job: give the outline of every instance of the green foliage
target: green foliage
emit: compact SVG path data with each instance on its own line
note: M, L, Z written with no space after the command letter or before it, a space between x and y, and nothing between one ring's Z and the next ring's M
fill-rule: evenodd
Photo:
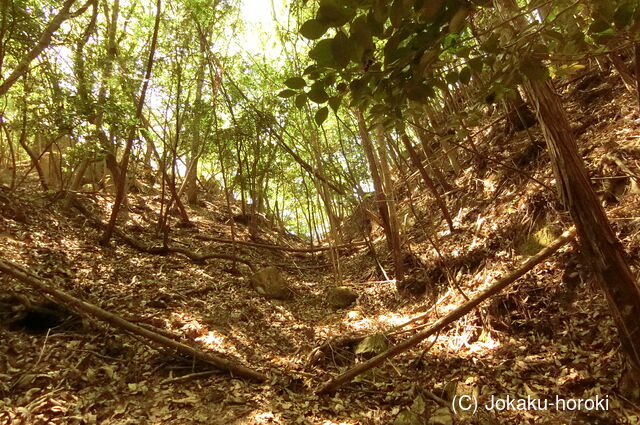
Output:
M321 125L324 123L328 116L328 108L326 107L321 107L316 113L314 117L314 119L317 125Z
M317 19L311 19L303 24L300 29L300 34L309 39L313 40L317 39L321 37L325 34L329 27L329 26L323 23Z

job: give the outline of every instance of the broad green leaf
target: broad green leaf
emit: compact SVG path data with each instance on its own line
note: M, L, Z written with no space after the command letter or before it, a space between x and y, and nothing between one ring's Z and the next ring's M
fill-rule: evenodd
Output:
M366 22L372 35L378 37L382 35L384 31L384 22L380 22L376 20L375 14L371 10L367 15Z
M333 51L332 47L333 39L323 39L318 42L309 53L310 58L316 61L318 65L323 66L327 66L331 67L335 65L335 59L333 55Z
M306 82L303 78L299 77L292 77L288 79L283 83L287 86L292 89L301 89L305 87L306 87Z
M342 99L342 97L340 96L332 96L328 101L328 103L331 108L334 112L337 112L341 103Z
M364 16L360 16L354 20L350 27L350 35L352 40L356 43L363 49L368 49L374 47L371 29L367 22L366 18Z
M289 89L285 89L278 93L278 96L284 98L289 98L295 95L296 95L297 92L295 90Z
M328 98L328 96L324 89L321 87L313 87L307 94L308 98L315 103L320 104L327 102Z
M387 105L381 104L375 104L371 109L369 113L372 115L386 115L389 113L389 109Z
M338 2L331 0L322 0L317 13L316 19L325 25L332 27L339 27L352 20L355 15L355 10L343 4L345 2Z
M316 113L314 119L317 125L322 125L323 122L327 119L328 115L328 108L326 107L321 107Z
M458 57L460 57L467 58L469 55L471 51L471 48L468 46L462 46L456 50L455 53Z
M374 0L374 4L372 10L372 15L374 19L377 23L383 24L387 19L389 14L388 11L388 4L386 0Z
M598 19L589 26L588 32L592 34L596 34L603 33L606 31L610 29L610 24L604 20L600 19Z
M297 108L301 110L305 105L307 100L307 94L305 93L303 93L296 96L295 100L295 104Z
M351 44L349 39L343 32L339 31L336 35L333 40L332 47L332 51L337 67L341 69L346 67L349 63L351 58L352 52Z
M301 26L299 31L301 35L308 39L314 40L319 38L323 36L326 32L329 26L316 19L312 19L307 21Z
M444 11L444 0L424 0L420 13L422 17L425 21L430 22L436 20Z
M389 345L387 337L383 333L378 333L366 337L361 341L357 345L354 351L355 354L371 354L376 355L381 353L387 350Z

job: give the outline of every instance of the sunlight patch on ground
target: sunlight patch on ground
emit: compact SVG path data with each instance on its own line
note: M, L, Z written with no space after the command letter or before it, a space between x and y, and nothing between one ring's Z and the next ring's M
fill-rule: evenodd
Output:
M378 316L378 321L386 325L391 327L400 325L407 322L412 317L400 314L391 313L385 314Z
M262 412L254 415L253 419L255 424L266 424L281 423L280 418L280 416L275 414L272 412Z
M208 348L215 349L213 350L219 351L224 349L226 345L225 342L225 336L220 334L215 331L209 331L208 333L200 337L195 339L198 342L200 342Z

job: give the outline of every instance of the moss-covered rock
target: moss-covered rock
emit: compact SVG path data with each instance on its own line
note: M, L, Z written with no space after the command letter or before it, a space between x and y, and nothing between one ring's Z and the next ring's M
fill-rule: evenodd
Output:
M349 288L344 286L341 286L330 289L327 294L327 303L332 307L336 309L345 308L349 307L357 300L358 296L354 291Z

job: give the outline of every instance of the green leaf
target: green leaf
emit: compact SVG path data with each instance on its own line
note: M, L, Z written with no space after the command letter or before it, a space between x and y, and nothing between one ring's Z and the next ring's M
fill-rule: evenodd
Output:
M294 91L296 90L286 89L278 93L278 96L282 98L289 98L293 96L298 92Z
M426 103L427 99L433 97L435 94L433 87L424 83L419 84L411 85L407 88L406 93L407 98L413 101L421 103Z
M355 354L371 354L376 355L381 353L387 350L389 345L387 337L383 333L378 333L366 337L361 341L357 345L354 351Z
M305 87L306 87L306 82L303 78L299 77L292 77L288 79L283 83L287 86L292 89L301 89Z
M328 108L326 107L321 107L316 113L314 119L317 125L321 126L323 122L327 119L328 115Z
M335 59L333 55L333 51L332 47L333 39L323 39L316 44L309 52L309 57L317 62L318 65L323 66L327 66L332 67L335 63Z
M469 60L468 65L473 71L478 72L478 73L482 71L483 67L483 62L482 58L478 57L474 57Z
M317 13L316 19L323 24L332 27L339 27L352 20L355 15L355 10L349 7L334 1L335 0L322 0Z
M461 70L459 74L459 79L462 84L467 84L470 82L472 73L471 69L467 66L466 66L461 69Z
M350 27L350 35L352 40L360 46L363 50L370 49L374 48L371 29L367 22L366 18L364 16L360 16L354 20Z
M328 103L331 108L334 112L337 112L341 103L342 99L342 97L340 96L334 96L329 99Z
M336 64L339 69L345 68L349 63L351 58L352 52L351 44L349 38L343 33L340 30L336 35L333 40L332 47L332 51L334 59Z
M457 72L455 71L451 71L445 75L445 80L446 80L448 84L454 84L459 81L459 76Z
M495 31L481 46L483 50L489 53L498 53L499 51L498 44L499 46L499 34Z
M373 116L384 115L388 115L389 113L389 108L387 105L383 104L377 104L373 106L372 107L369 113L369 114Z
M295 102L296 107L300 110L305 106L307 99L307 94L305 93L304 93L297 95L294 102Z
M318 86L311 89L307 94L308 98L315 103L320 104L327 102L328 98L328 96L323 87Z
M301 35L308 39L314 40L319 38L323 36L329 28L327 25L316 19L312 19L307 21L301 26L299 31Z
M610 29L610 24L604 20L600 19L598 19L589 26L588 32L592 34L596 34L603 33Z
M307 67L306 67L304 71L303 70L303 75L307 75L317 71L317 66L315 65L311 65Z
M384 24L377 21L376 20L374 15L372 11L371 11L367 14L366 19L366 23L372 35L379 37L383 34L384 30Z
M389 14L388 8L388 4L386 0L374 0L374 4L372 10L372 16L376 23L383 25L387 19Z

